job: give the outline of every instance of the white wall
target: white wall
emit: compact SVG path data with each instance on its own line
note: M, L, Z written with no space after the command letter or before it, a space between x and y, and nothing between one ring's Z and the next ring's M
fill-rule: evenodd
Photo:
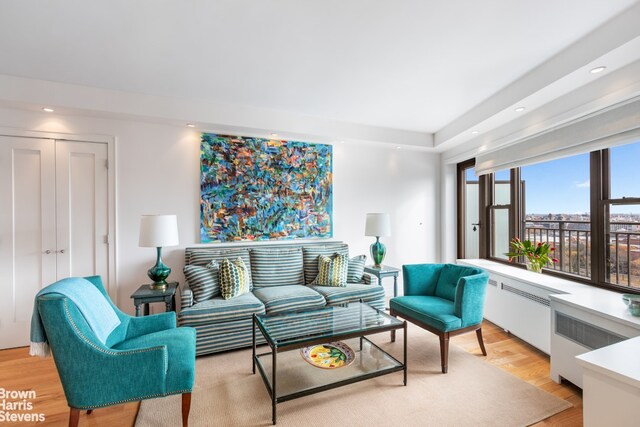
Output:
M140 215L151 213L173 213L178 215L180 246L164 250L164 260L173 270L170 278L183 282L183 248L199 243L199 131L180 126L115 119L57 115L6 108L0 110L0 126L35 131L62 132L74 134L102 134L116 137L117 257L117 305L131 314L134 307L129 297L139 285L148 281L146 271L155 261L155 250L138 247L138 229ZM439 155L416 151L400 150L373 145L345 143L334 145L334 239L350 243L352 254L369 253L368 246L374 239L364 236L365 213L379 211L391 213L393 236L383 239L389 251L385 263L399 267L404 263L438 261L439 235L437 221L439 194Z

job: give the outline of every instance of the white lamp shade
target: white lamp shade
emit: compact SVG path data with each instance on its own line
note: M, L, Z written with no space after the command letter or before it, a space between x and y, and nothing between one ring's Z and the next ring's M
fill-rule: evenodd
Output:
M139 247L159 247L174 246L179 244L178 235L177 219L176 215L142 215L140 223Z
M365 234L367 236L380 237L391 236L390 215L386 213L367 213L366 217Z

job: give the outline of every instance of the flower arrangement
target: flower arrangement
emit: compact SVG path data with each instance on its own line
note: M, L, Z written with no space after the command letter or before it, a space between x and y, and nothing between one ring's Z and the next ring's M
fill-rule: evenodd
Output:
M521 256L525 258L527 269L531 271L541 273L543 267L547 266L550 263L557 263L559 259L551 257L551 253L555 251L555 248L550 246L548 242L540 242L535 244L528 240L522 241L515 237L511 242L512 251L504 254L509 257L509 263L515 258Z

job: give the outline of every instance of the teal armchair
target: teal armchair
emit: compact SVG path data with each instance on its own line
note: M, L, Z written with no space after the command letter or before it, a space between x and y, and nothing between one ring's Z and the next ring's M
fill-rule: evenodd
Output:
M86 277L104 296L114 309L121 323L109 336L104 344L97 338L74 303L63 295L52 293L37 297L37 306L63 387L70 410L69 426L77 426L81 410L88 410L89 415L93 409L128 402L182 393L182 413L183 425L187 426L195 368L195 330L187 327L176 328L175 312L165 313L143 317L132 317L119 310L110 300L99 276Z
M483 356L487 354L483 341L481 328L486 288L488 281L488 274L481 269L451 264L417 264L403 266L404 296L392 298L390 302L390 315L401 317L439 336L440 341L441 363L442 373L448 373L448 359L449 337L475 330Z

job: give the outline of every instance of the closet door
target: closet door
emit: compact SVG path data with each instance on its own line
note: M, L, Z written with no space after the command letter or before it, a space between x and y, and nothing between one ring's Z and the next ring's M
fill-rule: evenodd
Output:
M0 337L0 349L27 345L29 341L29 332L35 294L44 286L56 280L55 148L54 140L0 136Z
M95 275L101 275L104 283L108 284L108 181L107 144L64 141L56 141L56 175L57 247L57 278L74 276L79 277Z

